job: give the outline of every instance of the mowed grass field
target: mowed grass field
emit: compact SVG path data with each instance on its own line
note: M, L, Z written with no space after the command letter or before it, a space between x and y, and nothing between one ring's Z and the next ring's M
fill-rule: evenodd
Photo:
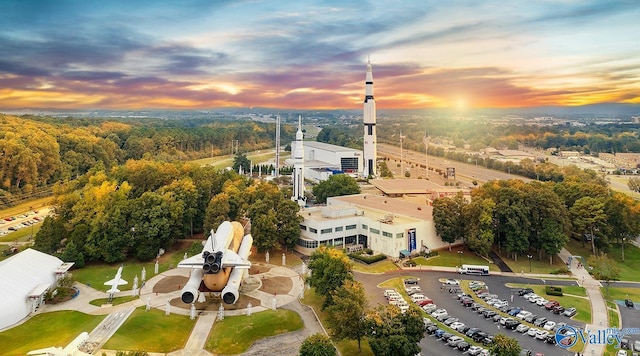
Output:
M0 355L24 355L29 351L53 346L60 347L64 347L82 332L90 332L104 319L104 315L98 316L90 315L75 311L61 311L57 312L43 313L34 316L24 323L0 333Z
M456 267L462 264L483 265L488 265L491 271L499 271L499 269L496 265L468 250L453 247L451 251L443 250L438 251L438 255L430 258L421 257L417 257L413 259L418 265L429 266L433 266ZM459 254L458 251L462 251L462 254Z
M637 269L640 264L640 248L637 247L629 243L625 243L624 248L624 261L622 261L622 246L618 243L611 243L607 252L608 257L615 261L620 271L620 280L625 281L633 281L640 282L640 273L637 272ZM572 254L581 256L583 256L585 264L588 257L592 255L591 247L588 243L583 247L581 242L571 239L570 239L566 247Z
M263 338L302 329L304 325L299 315L291 310L281 309L276 310L269 310L253 314L249 316L245 315L235 316L227 316L222 320L217 320L206 344L205 348L215 354L238 354L247 351L252 344L256 341Z
M545 286L538 286L522 284L507 284L508 287L517 288L532 288L536 294L548 300L557 300L563 307L567 308L572 307L576 308L577 313L570 319L574 320L586 323L591 323L591 306L590 301L586 296L586 291L583 287L575 286L562 286L562 292L567 294L560 296L553 296L545 294ZM557 319L562 321L562 318L568 319L564 322L567 322L570 320L568 317L560 316ZM520 296L516 296L517 299Z
M182 349L186 343L195 324L195 320L191 320L188 316L175 314L165 315L164 311L153 309L146 311L144 307L140 307L135 310L118 330L108 341L103 347L104 349L123 351L143 350L149 352L155 352L166 353Z

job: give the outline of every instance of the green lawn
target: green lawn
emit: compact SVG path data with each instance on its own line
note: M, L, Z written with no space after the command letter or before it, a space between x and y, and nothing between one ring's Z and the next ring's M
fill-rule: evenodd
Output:
M113 306L129 302L135 300L139 298L138 296L126 296L122 297L117 297L113 298L112 303L111 303ZM108 300L108 298L102 298L100 299L96 299L89 302L89 304L96 306L101 306L107 304Z
M358 353L358 348L357 341L353 340L343 340L340 342L334 342L342 355L354 355L373 356L373 354L366 338L363 338L361 344L361 351ZM315 293L315 287L305 291L305 295L301 302L313 308L318 316L318 317L323 325L327 325L327 314L321 308L324 301L324 298Z
M549 257L544 254L540 261L537 254L534 254L532 259L527 258L526 254L519 256L517 261L507 256L503 253L500 257L509 267L513 271L517 273L523 272L525 273L548 274L555 274L560 270L566 269L566 265L561 259L556 256L553 256L553 264L550 264ZM569 276L564 274L557 274L558 277Z
M626 242L624 249L625 260L622 262L622 253L620 244L611 244L608 250L607 255L612 259L617 262L617 265L620 270L620 280L627 281L640 281L640 275L637 271L637 266L640 265L640 248ZM585 260L591 255L590 245L586 244L583 248L582 243L573 239L570 239L566 247L572 254L583 256Z
M115 350L124 350L128 351L137 350L143 350L149 352L157 352L166 353L181 349L184 347L195 324L195 320L191 320L188 316L175 314L165 315L164 311L153 309L146 311L144 306L135 310L118 330L103 347L104 349Z
M42 223L38 223L31 226L20 229L20 230L9 233L7 235L0 237L0 242L12 242L16 241L23 242L29 241L31 237L36 235L39 230L40 230ZM0 229L4 229L2 225L0 225Z
M602 286L601 291L606 300L609 302L615 303L615 300L623 300L629 298L636 303L640 303L640 285L639 288L627 288L611 287L607 289ZM624 308L624 306L621 307Z
M208 340L205 348L210 351L216 354L236 354L245 352L256 341L265 337L272 336L302 329L303 323L299 315L291 310L281 309L276 310L269 310L253 314L249 316L244 315L240 316L231 316L215 322L213 330Z
M82 332L91 332L102 320L106 316L98 316L90 315L74 311L60 311L35 315L24 323L20 325L0 333L0 355L23 355L32 350L55 346L60 347L64 347Z
M380 261L369 265L357 261L353 261L353 270L361 272L370 273L383 273L387 271L398 270L398 266L391 261L387 259L387 260Z
M104 285L104 283L114 278L120 264L114 265L89 265L79 269L75 269L71 271L75 281L88 285L100 291L106 292L111 286ZM120 290L131 290L133 287L134 276L138 276L138 289L142 283L141 277L142 267L146 268L146 279L148 280L154 276L154 262L137 262L133 261L123 263L122 279L126 280L128 284L119 287ZM159 263L159 273L169 270L170 262Z
M499 271L499 268L485 259L466 249L455 248L451 250L453 251L443 250L438 251L438 255L430 258L418 257L413 259L418 265L431 266L458 267L461 264L488 265L491 271ZM462 251L463 253L459 255L458 251Z
M591 307L589 299L587 298L576 297L567 295L559 296L552 296L546 295L544 286L521 284L512 284L510 283L506 286L514 288L523 288L527 287L533 289L535 293L549 300L556 300L563 306L566 308L571 307L575 307L577 311L576 315L571 319L587 323L591 323ZM568 286L570 287L561 286L564 294L566 288L568 294L579 295L586 295L586 291L583 287L575 286Z

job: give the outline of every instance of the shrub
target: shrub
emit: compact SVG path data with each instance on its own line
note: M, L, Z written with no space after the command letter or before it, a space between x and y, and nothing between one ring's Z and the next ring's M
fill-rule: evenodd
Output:
M561 268L551 271L550 274L556 274L554 275L561 274L570 274L570 272L567 267L561 267Z
M545 289L546 294L548 295L557 296L561 296L563 295L561 287L550 286L546 286Z
M409 259L405 261L404 260L403 265L406 267L415 267L417 265L416 262L411 259Z
M381 261L386 259L387 257L386 255L380 254L372 256L364 255L360 253L353 253L348 255L351 258L362 262L368 264L370 264Z

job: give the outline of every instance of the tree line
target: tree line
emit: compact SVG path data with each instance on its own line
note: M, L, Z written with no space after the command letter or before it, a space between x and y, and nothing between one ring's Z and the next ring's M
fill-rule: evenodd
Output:
M257 182L239 175L234 172L182 163L163 162L144 160L129 160L123 165L107 169L99 164L80 178L57 185L55 191L53 214L44 220L42 227L35 237L34 248L47 253L56 254L66 261L73 261L81 265L88 261L97 261L111 263L124 261L128 258L147 260L155 258L160 249L170 249L176 240L214 229L224 220L251 219L254 246L261 252L269 250L280 243L289 248L293 248L299 235L299 206L283 194L275 184L261 181Z
M87 173L93 166L100 165L107 169L123 164L130 159L150 159L173 162L232 153L232 147L237 153L274 147L275 124L248 121L243 122L218 121L205 119L188 121L151 119L134 119L122 120L58 118L30 116L19 117L0 114L0 204L7 205L14 201L15 196L33 194L43 187L50 187L55 183L72 179ZM295 127L283 124L281 136L284 142L295 138Z
M576 238L584 244L589 243L593 253L606 252L611 243L620 243L624 248L624 241L640 235L640 203L623 194L610 190L605 182L592 171L581 171L576 170L560 183L533 181L527 184L520 180L491 181L472 191L470 200L465 199L461 193L453 197L437 198L433 203L433 218L437 233L446 242L450 243L460 240L471 250L486 257L493 246L505 251L513 260L523 255L537 253L540 260L545 253L550 259L564 247L570 237Z

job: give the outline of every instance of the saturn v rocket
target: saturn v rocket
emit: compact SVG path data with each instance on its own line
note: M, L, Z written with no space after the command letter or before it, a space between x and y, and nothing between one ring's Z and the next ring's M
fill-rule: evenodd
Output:
M377 152L376 145L376 106L373 93L373 82L372 67L369 59L366 68L365 89L365 94L363 114L364 132L364 145L363 150L364 166L363 177L376 176L377 172L376 165Z

